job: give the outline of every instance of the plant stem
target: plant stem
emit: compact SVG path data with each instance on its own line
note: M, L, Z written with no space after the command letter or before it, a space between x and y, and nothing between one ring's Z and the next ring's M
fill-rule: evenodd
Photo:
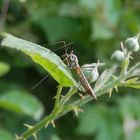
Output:
M69 98L77 92L77 89L75 88L71 88L73 89L70 89L68 93L66 95L62 100L60 106L61 104L61 108L69 99Z
M70 97L76 93L77 89L75 88L71 88L69 92L65 95L65 97L60 100L60 97L62 90L63 87L60 84L58 87L56 98L55 105L53 110L50 114L41 121L38 123L32 128L27 130L26 132L22 134L20 138L16 139L19 140L24 140L28 138L34 134L42 128L49 124L56 119L58 119L60 117L73 110L74 108L69 107L72 105L75 106L79 105L80 100L75 101L72 103L66 105L67 101L69 101ZM122 80L124 80L129 76L127 72L126 71L129 63L126 63L126 64L121 72L122 72L126 73L124 74L121 73L119 77L111 82L107 83L109 84L104 84L104 86L96 91L95 91L97 96L100 96L104 94L109 90L112 88L116 87L114 86L119 86ZM94 99L89 96L88 95L84 97L80 105L80 106L85 104L90 101Z
M0 31L3 31L3 29L5 22L6 18L9 5L10 1L11 0L4 0L2 5L0 17Z
M58 106L57 105L57 109L54 109L50 115L46 117L41 121L34 126L33 128L29 129L24 133L20 136L22 137L17 140L24 140L28 138L32 135L34 134L42 128L46 126L46 125L50 123L54 120L60 117L73 110L72 108L64 108L64 110L62 112L60 111L68 98L76 92L75 88L73 88L66 96L68 97L64 99L66 100L63 100L62 104ZM114 87L120 83L121 77L117 79L108 84L101 89L99 89L96 93L97 96L100 96L106 93L109 89ZM94 99L90 97L92 96L87 96L89 95L85 96L80 105L80 106L85 104L90 101ZM59 86L57 93L60 97L61 89L62 91L62 86ZM77 101L76 101L72 103L71 104L71 105L75 105L75 106L79 104L79 100ZM58 100L57 98L56 103Z
M29 129L18 138L16 139L19 140L24 140L28 138L34 134L42 128L46 126L56 119L59 118L59 117L62 113L62 108L63 106L70 96L72 96L76 91L76 89L74 88L68 92L68 93L64 99L62 100L63 102L62 101L60 105L60 101L59 101L62 89L62 87L60 84L58 87L56 99L55 104L55 106L52 112L46 117L38 123L31 128Z
M24 140L28 138L34 134L42 128L46 126L44 125L46 125L52 121L56 118L57 114L56 112L52 112L49 116L46 117L41 121L35 125L34 124L33 128L29 129L24 133L23 132L22 136L17 139L18 140Z
M55 104L54 109L58 109L57 108L59 104L60 97L62 90L63 86L59 85L58 88L56 96Z

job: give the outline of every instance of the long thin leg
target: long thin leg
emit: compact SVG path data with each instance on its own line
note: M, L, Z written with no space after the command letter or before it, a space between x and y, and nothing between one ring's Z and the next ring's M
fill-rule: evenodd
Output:
M47 44L54 44L63 43L63 46L60 47L54 50L55 51L56 51L62 48L65 48L65 52L67 52L67 47L68 47L72 44L74 43L65 44L67 43L64 41L57 41L59 42L49 43ZM40 85L43 81L47 79L47 77L51 74L48 73L47 75L34 85L31 89L32 90L33 90ZM52 68L52 71L55 70L56 66L53 70ZM63 60L63 61L64 62L66 59Z
M31 90L33 90L37 87L45 80L46 80L49 75L49 73L44 77L31 88Z
M41 46L43 46L46 47L44 46L50 45L63 44L63 47L66 43L66 42L62 40L61 41L57 41L49 43L45 43L47 44Z

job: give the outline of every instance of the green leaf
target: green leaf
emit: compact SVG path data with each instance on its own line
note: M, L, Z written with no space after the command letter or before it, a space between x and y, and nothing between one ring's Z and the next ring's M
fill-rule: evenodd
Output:
M139 31L139 23L138 25L139 21L139 17L138 19L137 16L136 12L133 8L129 9L125 8L127 9L123 12L123 18L122 16L124 23L123 21L122 28L124 26L126 30L128 30L132 32L133 33L135 33ZM135 4L138 5L140 4Z
M137 76L135 75L140 76L140 63L139 62L137 63L129 69L128 74L129 77L128 78L130 77Z
M127 140L140 140L140 126L137 128L135 128L130 136L130 139Z
M5 130L4 131L1 127L0 130L0 139L3 140L14 140L14 137L11 135L13 134L11 134Z
M55 134L51 136L51 140L62 140L58 137L60 136L58 136Z
M0 62L0 77L8 73L10 69L10 67L7 63L3 62Z
M130 87L133 88L140 89L140 81L138 81L139 79L139 77L134 77L136 78L129 79L122 84L126 87Z
M119 98L118 102L120 111L122 116L123 116L124 119L126 117L135 118L135 117L138 118L136 117L140 118L140 112L139 108L140 104L139 96L126 96L123 98Z
M91 36L92 40L101 39L107 40L108 39L112 38L114 34L107 26L107 24L106 26L103 22L99 21L95 20L97 21L93 20L92 24L91 22L92 26L92 32Z
M140 83L138 84L130 84L126 87L137 88L135 89L140 89Z
M19 90L12 90L8 91L0 95L0 107L5 109L10 110L14 112L20 114L18 113L28 115L35 119L35 120L39 119L42 115L44 111L43 105L41 104L39 100L32 95L26 92Z
M52 75L55 80L60 84L64 86L71 86L75 84L75 82L70 73L67 67L57 55L49 50L36 44L23 40L6 33L1 33L1 35L3 38L1 44L3 46L18 50L26 54L32 58L35 62L39 64Z
M139 77L135 77L135 78L128 79L128 80L124 82L128 84L135 83L138 81Z
M121 122L120 118L119 118L117 113L116 110L108 108L102 105L98 105L94 107L93 106L89 106L84 110L86 110L84 115L80 116L80 120L79 125L77 129L78 134L86 135L87 136L91 136L95 133L97 134L96 139L97 140L116 140L120 139L122 131Z
M78 5L78 1L63 1L60 6L58 10L59 10L58 13L61 17L62 16L67 17L65 16L70 17L78 17L84 14L84 10L83 12L79 4Z
M91 34L91 38L92 40L99 39L104 39L104 40L112 38L115 32L114 32L117 27L117 25L119 20L120 12L120 6L121 8L120 1L118 0L99 0L79 0L79 4L83 7L83 11L89 16L91 17L91 27L92 29Z
M112 67L108 69L103 71L100 75L100 76L96 82L96 85L99 86L94 88L96 88L104 86L106 82L108 82L109 79L112 78L113 75L116 71L117 67L118 66L114 65Z
M81 40L85 39L85 35L87 35L87 28L84 27L86 26L84 22L82 22L75 18L66 17L52 16L44 16L42 17L33 17L33 19L32 20L42 28L46 35L49 41L53 42L53 41L65 39L66 40L73 40L77 39Z

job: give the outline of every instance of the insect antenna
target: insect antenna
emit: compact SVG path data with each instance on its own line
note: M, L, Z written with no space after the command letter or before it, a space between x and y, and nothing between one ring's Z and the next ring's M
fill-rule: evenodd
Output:
M68 52L68 49L70 49L70 54L73 53L73 43L70 43L65 46L66 50L65 52Z
M46 79L47 79L47 78L49 75L49 73L44 77L31 88L31 90L33 90L37 87Z
M74 47L72 47L73 43L68 43L70 44L65 44L64 49L65 47L65 51L64 54L60 57L62 57L63 61L66 61L68 56L68 51L70 47L72 48ZM71 50L70 54L73 53L73 48L72 51Z
M42 45L44 44L40 45L44 47L49 46L61 44L61 46L53 50L53 52L54 52L61 49L65 47L66 43L65 41L58 41L50 43L49 43Z

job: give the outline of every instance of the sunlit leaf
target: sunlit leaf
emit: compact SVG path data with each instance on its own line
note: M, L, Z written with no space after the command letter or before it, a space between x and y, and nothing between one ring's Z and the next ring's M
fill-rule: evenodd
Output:
M57 82L64 86L70 86L74 85L75 82L68 70L66 66L61 60L58 56L49 50L36 44L23 40L6 33L2 33L1 35L3 38L1 44L3 46L18 50L23 52L32 58L35 62L39 64L50 73Z
M139 77L135 77L135 78L128 79L128 80L124 82L124 86L126 87L137 88L135 89L140 89L140 82L138 81L139 79Z
M140 89L140 83L138 84L130 84L126 87L137 88L135 89Z
M43 105L41 104L39 100L32 95L26 92L19 90L12 90L8 91L0 95L0 107L5 109L10 110L14 112L19 114L23 114L28 115L37 120L38 119L41 117L44 111Z
M3 62L0 62L0 77L6 74L7 72L8 74L8 72L10 68L10 67L7 63Z
M51 138L51 140L62 140L56 135L52 135Z
M128 80L124 82L128 84L135 83L136 83L139 78L140 77L136 77L134 78L128 79Z

